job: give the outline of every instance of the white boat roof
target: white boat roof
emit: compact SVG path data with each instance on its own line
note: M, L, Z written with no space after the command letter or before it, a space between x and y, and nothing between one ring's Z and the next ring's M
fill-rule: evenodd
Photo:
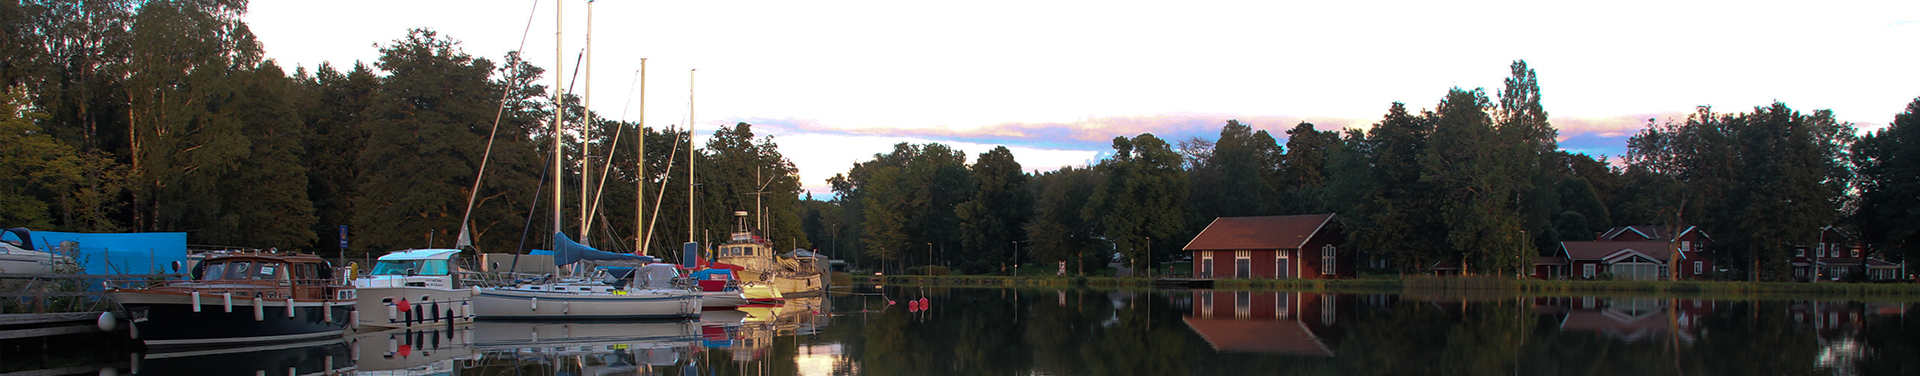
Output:
M444 260L451 259L453 255L457 254L462 251L455 249L411 249L413 250L396 251L380 257L376 260L383 261L402 261L425 260Z

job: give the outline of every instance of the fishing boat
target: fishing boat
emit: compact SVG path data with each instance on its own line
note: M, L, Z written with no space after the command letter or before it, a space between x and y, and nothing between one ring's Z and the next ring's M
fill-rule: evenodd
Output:
M211 254L193 269L187 280L114 280L106 282L106 295L123 309L132 323L131 333L150 347L231 345L310 340L341 336L354 318L354 308L357 302L356 290L338 277L346 272L336 270L325 260L312 255L266 251L224 251Z
M414 249L395 252L379 257L369 273L351 280L361 298L356 306L359 325L381 328L411 327L417 325L441 325L471 322L475 318L471 303L480 289L467 285L460 276L459 249Z
M767 285L784 297L816 295L822 293L825 287L823 275L819 266L820 260L808 253L776 254L771 243L761 236L757 230L749 228L746 211L735 211L737 225L728 242L719 246L714 259L735 271L742 283Z
M651 263L635 269L598 268L588 277L557 277L549 275L515 281L510 285L484 289L474 299L475 314L482 319L560 320L597 319L649 319L695 317L701 313L703 296L687 287L676 286L673 281L679 277L676 267L668 264ZM569 266L582 260L633 260L651 262L649 257L600 251L574 242L560 233L555 233L554 261L557 266Z

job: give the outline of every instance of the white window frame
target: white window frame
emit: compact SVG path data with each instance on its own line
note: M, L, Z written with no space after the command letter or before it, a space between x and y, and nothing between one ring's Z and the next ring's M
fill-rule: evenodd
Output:
M1837 258L1842 256L1841 250L1837 243L1829 247L1831 256Z
M1693 261L1693 274L1698 275L1704 273L1704 261Z
M1583 274L1583 278L1591 279L1595 277L1597 268L1597 264L1587 263L1582 265Z
M1849 248L1849 257L1858 258L1860 255L1860 250L1857 248Z
M1332 275L1337 274L1337 249L1333 244L1328 244L1323 246L1321 251L1323 260L1321 274L1326 275Z
M1797 247L1795 250L1796 252L1795 256L1798 257L1805 257L1806 255L1806 249Z
M1215 278L1214 273L1216 269L1214 263L1213 251L1201 251L1202 261L1202 271L1200 278L1209 278L1207 279Z

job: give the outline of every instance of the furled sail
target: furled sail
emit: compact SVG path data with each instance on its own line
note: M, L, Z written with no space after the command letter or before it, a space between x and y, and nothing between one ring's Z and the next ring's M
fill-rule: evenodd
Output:
M553 239L554 243L554 255L553 259L556 266L567 265L582 260L643 260L647 257L629 254L605 252L573 241L563 233L556 232Z

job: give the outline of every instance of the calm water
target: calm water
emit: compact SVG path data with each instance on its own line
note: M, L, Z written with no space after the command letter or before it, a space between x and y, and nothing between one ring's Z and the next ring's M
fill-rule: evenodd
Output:
M482 322L460 327L355 334L341 340L273 347L163 354L117 353L108 364L119 374L287 374L628 375L1029 375L1266 375L1271 374L1366 375L1454 374L1461 375L1920 375L1920 323L1906 324L1911 304L1831 301L1728 301L1640 298L1512 298L1469 301L1447 297L1171 290L1157 291L1037 290L887 287L798 302L785 307L707 313L701 320L633 323L556 323ZM915 310L907 301L928 298L930 310Z

